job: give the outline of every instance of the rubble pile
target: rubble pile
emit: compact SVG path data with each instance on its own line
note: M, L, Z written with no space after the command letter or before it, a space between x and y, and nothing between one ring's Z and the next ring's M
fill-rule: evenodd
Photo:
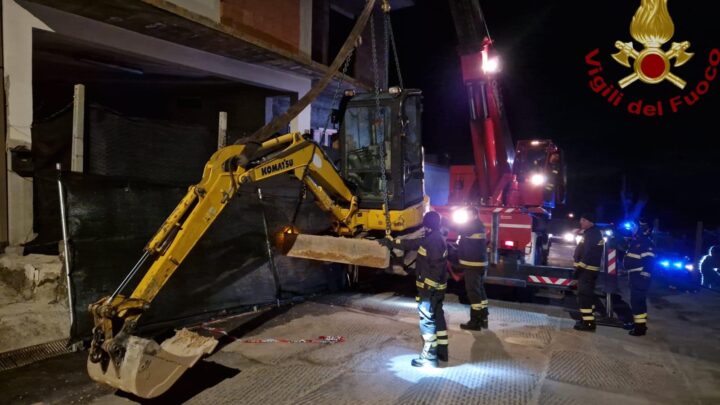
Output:
M33 254L22 256L22 248L10 247L0 257L0 353L69 337L69 312L67 302L67 289L62 261L59 256Z

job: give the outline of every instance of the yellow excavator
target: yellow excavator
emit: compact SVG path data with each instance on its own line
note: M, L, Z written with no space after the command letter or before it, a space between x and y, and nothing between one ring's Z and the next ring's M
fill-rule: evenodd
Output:
M287 253L291 256L380 268L389 267L389 251L368 237L384 237L387 232L397 235L420 228L423 214L429 210L429 200L424 194L420 122L422 109L421 92L416 90L393 88L378 94L347 94L342 124L337 135L339 160L335 163L320 145L298 133L286 134L258 143L232 145L218 150L206 164L201 182L190 187L186 195L146 246L142 257L114 293L90 305L94 326L87 367L90 376L95 380L145 398L156 397L164 392L204 355L213 351L218 341L183 329L161 343L134 335L138 320L204 233L243 187L254 187L275 176L292 176L302 182L313 195L318 206L333 218L332 236L298 235L292 227L285 230L286 241L294 242ZM144 276L129 297L120 294L136 274L147 267Z

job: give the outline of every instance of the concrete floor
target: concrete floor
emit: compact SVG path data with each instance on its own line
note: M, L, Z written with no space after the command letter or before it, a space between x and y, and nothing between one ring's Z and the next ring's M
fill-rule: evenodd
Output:
M572 331L573 320L559 307L491 301L490 329L475 334L458 329L467 316L467 306L459 304L453 294L448 296L446 307L450 328L450 362L436 370L413 369L409 363L421 347L413 299L386 293L332 295L281 310L234 318L220 325L243 339L265 337L296 339L342 334L347 342L328 345L308 343L247 343L226 339L221 349L186 374L166 396L145 403L242 404L435 404L583 404L720 404L720 347L717 343L720 295L705 291L693 295L671 290L654 291L650 311L650 334L642 338L629 337L623 329L600 327L595 334ZM82 352L53 359L0 374L0 393L12 403L65 403L128 404L138 400L93 383L85 377Z

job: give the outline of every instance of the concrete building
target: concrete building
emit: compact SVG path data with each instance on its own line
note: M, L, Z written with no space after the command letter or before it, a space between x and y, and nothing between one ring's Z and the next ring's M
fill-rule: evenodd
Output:
M0 163L7 167L0 179L0 244L18 245L33 241L42 230L41 207L35 182L39 173L53 171L57 162L74 171L107 176L125 176L163 181L181 172L184 162L195 162L201 166L218 143L219 112L226 112L227 137L222 141L231 142L256 130L305 94L326 71L364 5L364 1L299 0L2 0L2 89L0 123L8 152ZM292 121L289 130L302 131L325 127L335 84L331 84L321 97ZM372 86L370 39L366 28L363 44L357 52L343 87ZM138 118L152 127L148 132L133 132L128 125ZM200 174L194 176L173 178L179 182L193 182ZM107 118L106 113L125 120L123 126ZM411 1L392 2L395 7L407 6ZM198 138L186 143L191 132Z

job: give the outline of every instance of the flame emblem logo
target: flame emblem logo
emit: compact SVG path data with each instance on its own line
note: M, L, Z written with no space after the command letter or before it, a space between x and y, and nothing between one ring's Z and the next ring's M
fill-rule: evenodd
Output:
M671 60L674 60L673 68L681 66L691 59L694 54L686 52L690 46L689 41L673 42L668 51L663 51L662 46L670 40L674 33L674 26L667 7L667 0L641 0L641 3L632 20L630 27L630 33L633 39L643 45L644 49L637 51L633 42L615 41L615 47L619 49L618 53L611 55L617 62L624 66L633 68L634 72L618 81L620 88L625 88L637 80L650 84L654 84L667 80L682 90L687 82L671 72ZM634 64L630 66L630 59L634 59Z

